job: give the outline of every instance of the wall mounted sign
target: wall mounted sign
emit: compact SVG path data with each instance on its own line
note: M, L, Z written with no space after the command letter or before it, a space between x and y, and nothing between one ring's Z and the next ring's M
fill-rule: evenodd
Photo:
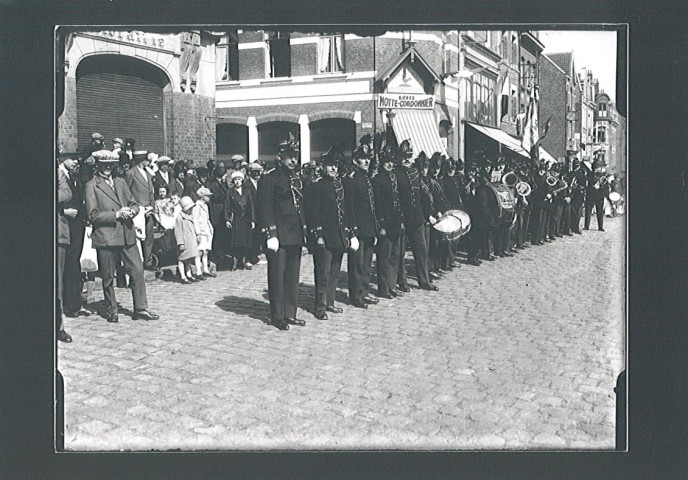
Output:
M431 95L399 94L378 94L377 105L378 109L434 109L435 97Z
M94 33L96 34L111 39L125 42L136 43L152 47L164 49L165 47L165 38L161 36L139 31L100 31Z

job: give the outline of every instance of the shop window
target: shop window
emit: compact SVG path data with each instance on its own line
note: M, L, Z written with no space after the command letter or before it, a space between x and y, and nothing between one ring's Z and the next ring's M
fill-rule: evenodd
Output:
M270 70L269 74L270 78L291 77L291 52L289 35L281 32L277 32L272 35L268 41L269 60Z
M238 40L238 36L236 32L231 32L224 36L220 41L216 48L216 81L239 81L239 63Z
M327 73L344 72L344 64L343 49L344 43L342 35L329 35L319 37L318 50L318 73Z

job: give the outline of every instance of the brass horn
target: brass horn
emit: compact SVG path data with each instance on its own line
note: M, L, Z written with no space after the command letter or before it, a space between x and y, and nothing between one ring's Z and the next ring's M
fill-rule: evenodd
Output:
M548 175L546 179L546 182L548 186L553 187L557 184L558 180L557 177L550 175Z
M515 186L515 190L517 194L524 197L529 195L532 191L531 185L526 182L522 181L519 181Z
M506 173L502 176L502 180L501 180L504 185L510 188L514 188L519 181L519 177L512 171Z

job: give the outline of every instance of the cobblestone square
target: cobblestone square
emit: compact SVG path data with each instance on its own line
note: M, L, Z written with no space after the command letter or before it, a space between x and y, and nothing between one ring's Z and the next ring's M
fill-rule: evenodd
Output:
M303 256L299 315L308 325L281 332L265 322L269 311L265 264L248 271L220 271L217 278L188 286L164 278L147 284L150 308L161 315L160 321L134 321L123 313L118 324L108 324L100 315L68 320L66 327L75 342L58 346L58 364L65 383L65 448L70 451L114 450L277 449L614 449L616 398L613 388L625 362L625 218L619 217L605 221L606 232L591 230L476 267L464 265L437 281L440 292L427 292L414 288L401 299L382 300L365 311L343 304L344 312L319 322L310 312L313 299L313 268L311 255ZM122 308L132 310L130 291L116 290ZM337 300L346 301L346 274L343 266Z

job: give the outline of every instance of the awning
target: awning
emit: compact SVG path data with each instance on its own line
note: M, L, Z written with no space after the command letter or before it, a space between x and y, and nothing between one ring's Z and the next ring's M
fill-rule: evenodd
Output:
M442 143L435 120L433 110L412 110L396 110L392 125L395 135L399 144L405 140L409 139L412 145L414 156L417 156L422 150L429 157L436 152L447 155L446 149Z
M528 158L530 158L529 152L522 148L519 140L499 129L469 122L465 122L466 125L471 127L483 134L491 138L516 153Z
M541 160L543 159L549 164L557 163L557 160L552 156L543 148L540 145L539 150L539 159Z

